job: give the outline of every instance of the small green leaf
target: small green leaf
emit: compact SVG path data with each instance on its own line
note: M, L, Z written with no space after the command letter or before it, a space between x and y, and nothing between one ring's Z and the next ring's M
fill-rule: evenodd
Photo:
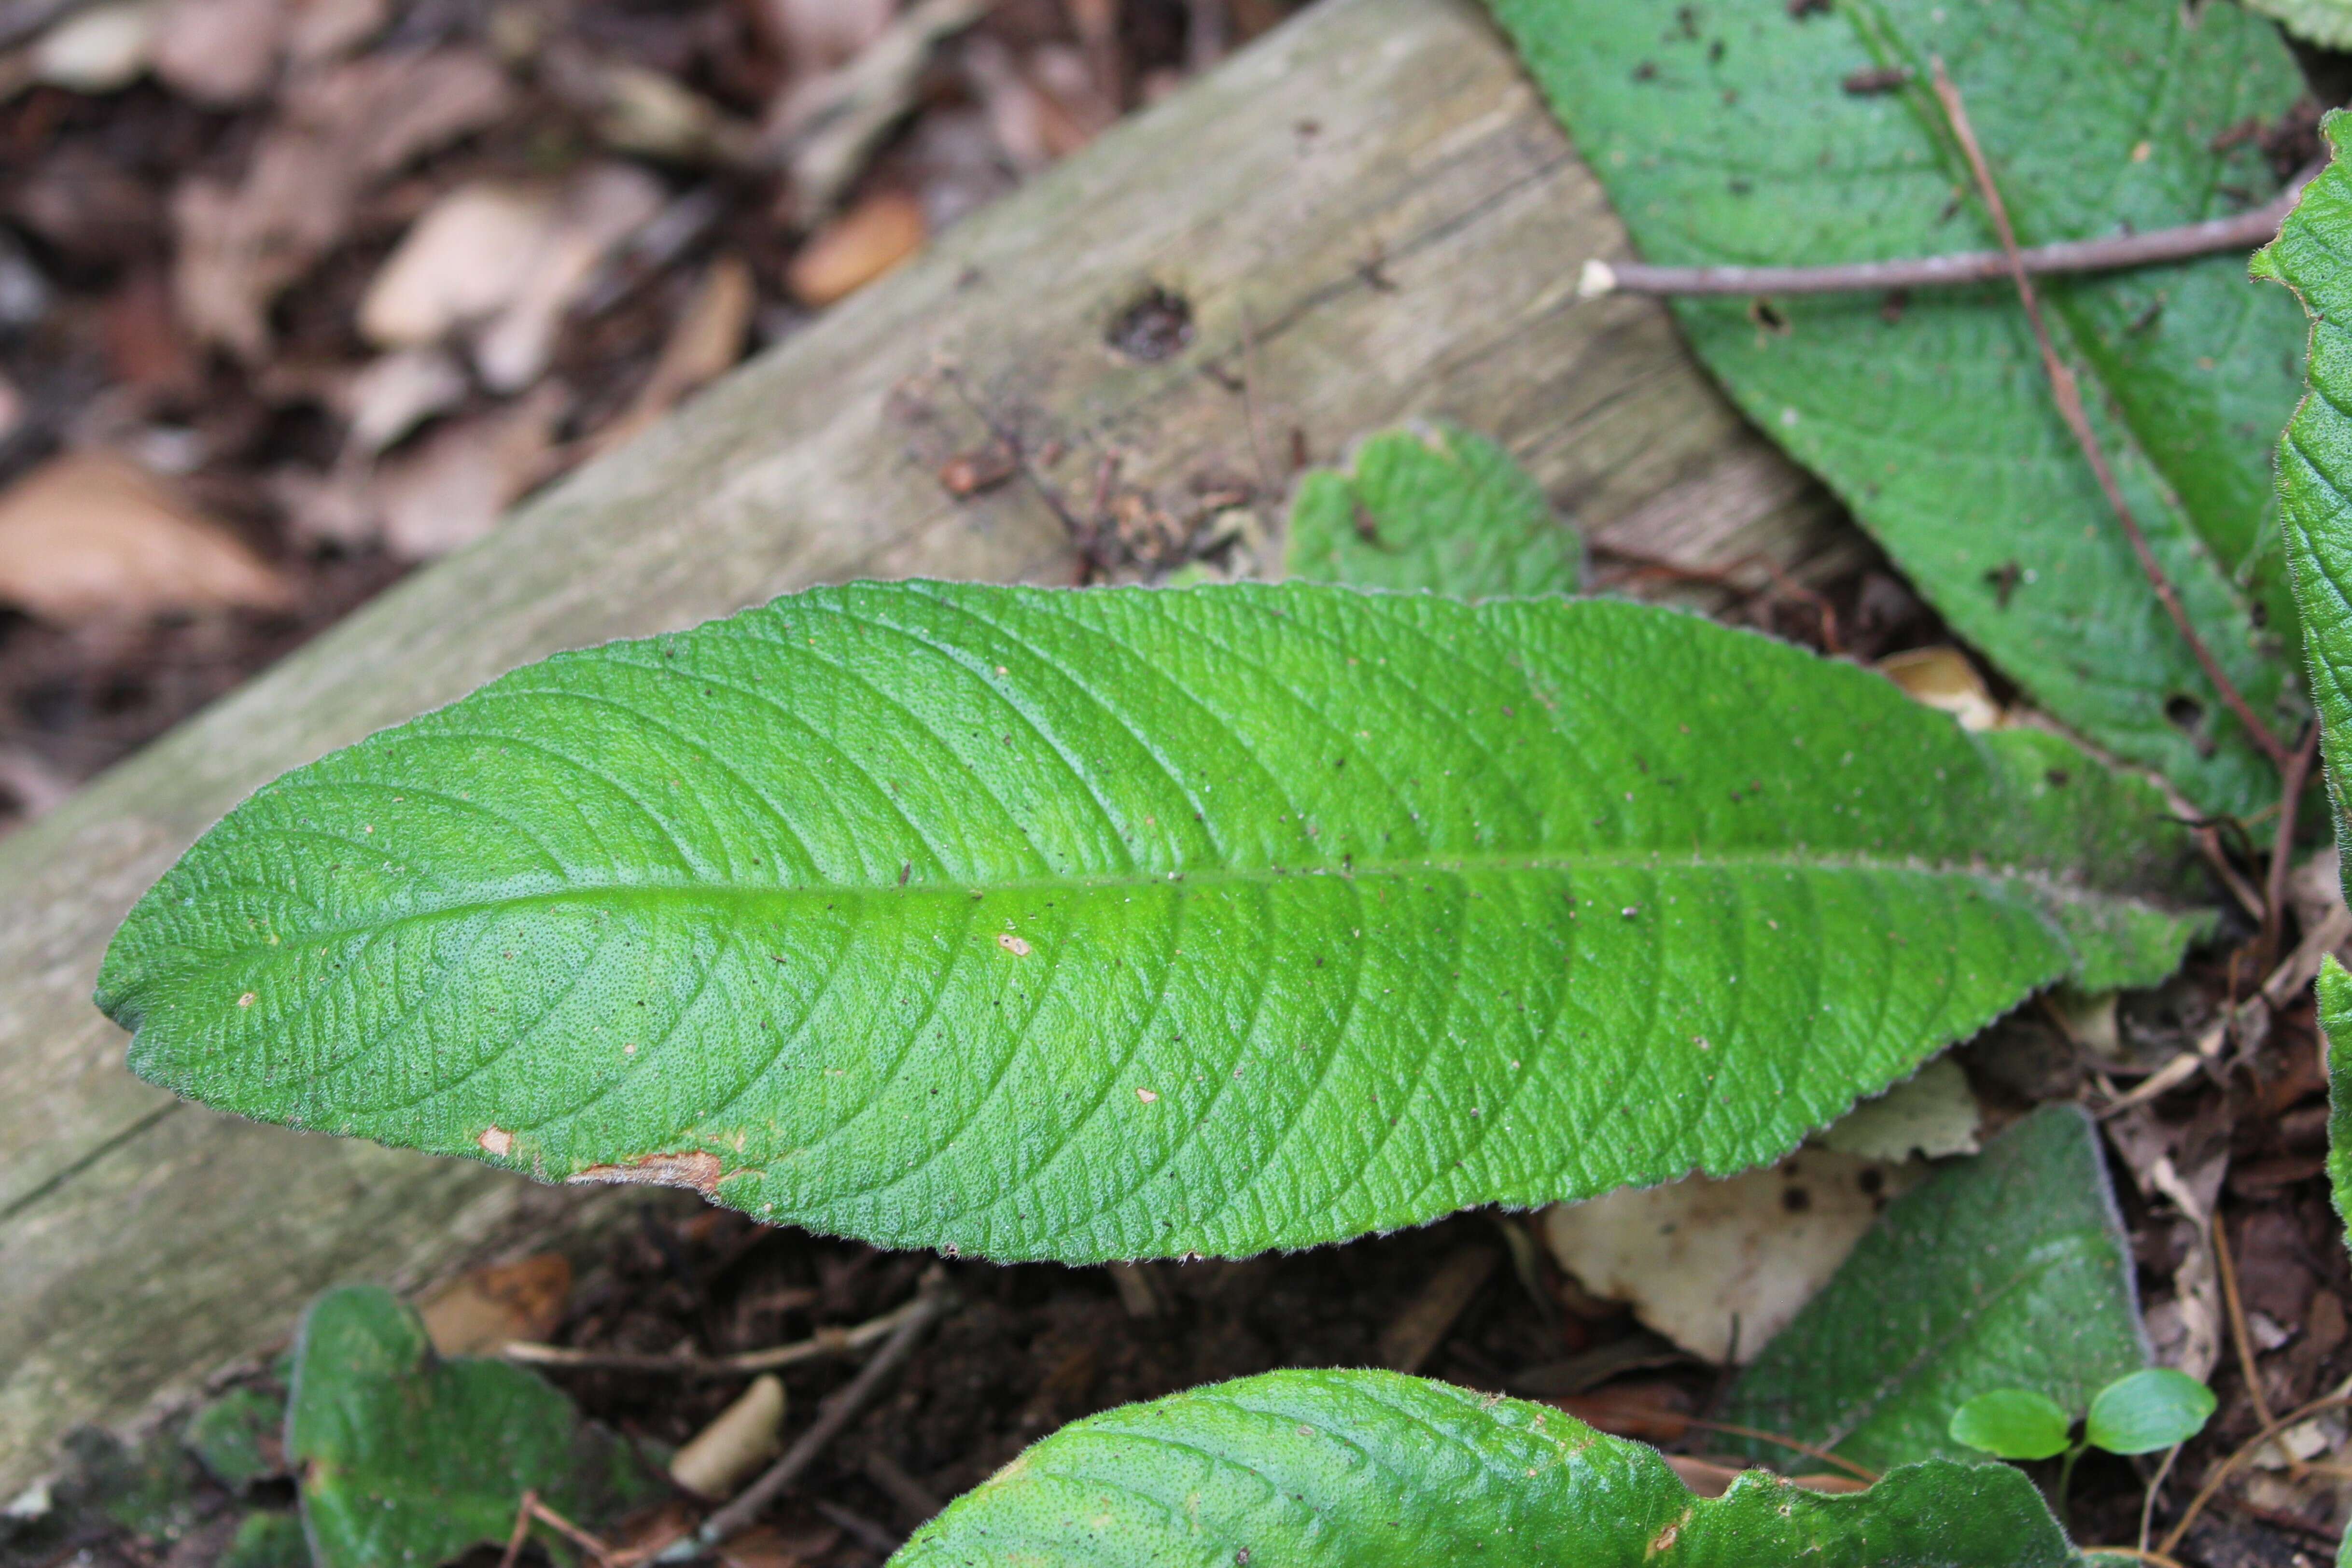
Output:
M1473 1561L1487 1568L1645 1564L1652 1568L1749 1568L1803 1562L1827 1568L2060 1568L2077 1561L2031 1482L2011 1468L1934 1462L1895 1471L1862 1494L1820 1496L1759 1471L1743 1475L1720 1500L1696 1500L1653 1449L1594 1431L1557 1410L1379 1371L1286 1371L1222 1384L1093 1416L1043 1440L918 1531L891 1561L895 1568L960 1568L975 1563L1183 1565L1208 1568L1311 1563L1329 1568L1409 1568Z
M2180 1372L2167 1368L2147 1368L2120 1379L2100 1391L2091 1405L2085 1426L2085 1439L2095 1447L2120 1455L2134 1455L2173 1447L2197 1435L2216 1408L2216 1397L2204 1384Z
M1954 1441L2008 1460L2036 1460L2055 1456L2066 1448L2071 1423L2068 1411L2043 1394L2022 1389L2000 1389L1979 1394L1961 1405L1951 1415L1948 1431Z
M1841 0L1835 6L1685 5L1678 0L1490 0L1647 261L1674 265L1816 265L1995 248L1997 241L1928 85L1934 58L1949 65L2024 244L2032 245L2225 217L2277 188L2256 144L2215 137L2215 127L2284 116L2306 88L2275 28L2230 5ZM1758 426L1832 487L1950 625L2054 716L2118 756L2159 768L2204 808L2246 814L2275 805L2278 775L2224 704L2149 585L2092 471L2062 423L2014 290L2001 284L1909 293L1678 300L1674 311L1696 350ZM2042 283L2051 332L2081 381L2090 416L2146 535L2212 655L2272 729L2293 735L2299 703L2286 681L2294 637L2263 437L2284 421L2295 397L2294 313L2249 287L2234 257Z
M234 1389L197 1412L189 1421L182 1439L208 1472L230 1490L240 1490L256 1481L281 1472L285 1467L277 1452L284 1424L286 1402L282 1395L254 1387Z
M1426 590L1467 597L1573 592L1579 584L1580 545L1575 533L1557 521L1540 488L1496 443L1456 426L1442 426L1424 431L1403 429L1377 434L1360 444L1349 470L1317 469L1302 478L1290 517L1286 559L1290 575L1318 581L1405 590Z
M2316 987L2321 1022L2326 1045L2329 1084L2329 1117L2327 1166L2333 1200L2340 1220L2352 1226L2352 975L2332 953L2324 958ZM2347 1246L2352 1246L2352 1228L2347 1229Z
M1931 1457L1963 1458L1949 1413L1990 1390L2023 1390L2063 1411L2081 1411L2099 1386L2147 1363L2128 1242L2116 1209L2096 1131L2079 1107L2053 1104L2011 1126L1977 1157L1950 1165L1892 1205L1832 1280L1767 1347L1733 1388L1721 1418L1826 1447L1874 1470ZM1778 1464L1787 1449L1749 1442L1740 1451Z
M311 1557L299 1518L289 1511L254 1510L245 1515L217 1564L217 1568L312 1568Z
M288 1457L301 1468L301 1510L319 1568L434 1568L478 1543L507 1540L525 1489L536 1489L551 1509L590 1530L664 1489L610 1434L583 1418L568 1397L529 1371L493 1360L437 1357L418 1315L389 1292L371 1286L331 1289L313 1302L300 1328L287 1430ZM569 1546L541 1533L560 1554Z

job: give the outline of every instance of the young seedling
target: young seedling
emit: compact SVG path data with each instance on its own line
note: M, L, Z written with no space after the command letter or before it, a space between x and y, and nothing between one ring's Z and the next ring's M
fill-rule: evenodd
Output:
M2056 1490L2057 1506L2063 1514L2073 1468L2090 1447L2126 1456L2168 1449L2200 1432L2217 1406L2214 1394L2202 1384L2174 1369L2147 1368L2108 1383L2092 1400L2080 1438L2069 1443L2074 1417L2062 1405L2038 1392L2011 1388L1993 1390L1969 1399L1954 1411L1948 1429L1954 1441L2004 1459L2023 1462L2063 1456Z

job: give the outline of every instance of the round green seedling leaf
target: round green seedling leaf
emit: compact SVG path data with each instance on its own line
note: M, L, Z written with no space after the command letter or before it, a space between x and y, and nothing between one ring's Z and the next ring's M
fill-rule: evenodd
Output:
M2042 1394L2022 1389L2001 1389L1982 1394L1962 1404L1953 1414L1948 1430L1955 1441L2009 1460L2032 1460L2052 1457L2065 1449L2071 1421L2067 1410Z
M2139 1454L2173 1447L2199 1432L2216 1408L2216 1396L2203 1384L2174 1369L2148 1368L2127 1375L2107 1385L2094 1398L2084 1430L2088 1443L2118 1455Z

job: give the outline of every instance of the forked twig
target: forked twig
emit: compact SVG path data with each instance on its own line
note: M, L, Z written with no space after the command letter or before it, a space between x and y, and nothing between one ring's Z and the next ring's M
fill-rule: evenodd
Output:
M2352 1407L2352 1395L2336 1394L2311 1402L2265 1426L2214 1469L2157 1549L2160 1554L2171 1553L2223 1482L2274 1436L2309 1418L2330 1410Z
M1933 64L1933 87L1990 215L2039 351L2061 415L2090 465L2149 583L2212 686L2254 741L2284 774L2291 763L2292 752L2258 717L2203 641L2131 510L2091 426L2074 374L2057 353L2003 201L1969 119L1961 96L1938 58Z
M846 1328L821 1328L806 1339L761 1350L711 1357L588 1350L523 1341L507 1342L498 1352L503 1358L534 1365L588 1370L663 1373L692 1378L716 1379L751 1376L826 1356L846 1354L886 1337L917 1309L918 1300L911 1300L889 1311Z

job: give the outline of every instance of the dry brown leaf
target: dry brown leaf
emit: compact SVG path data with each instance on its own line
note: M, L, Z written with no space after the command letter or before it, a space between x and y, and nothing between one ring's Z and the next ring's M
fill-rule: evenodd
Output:
M833 303L887 272L919 248L927 234L922 208L913 196L899 191L881 191L868 196L808 240L789 265L786 282L796 298L813 308Z
M755 285L748 264L730 252L716 259L670 331L650 376L627 410L596 435L595 447L599 452L618 446L655 422L687 395L723 374L740 358L757 300Z
M861 54L887 31L894 16L896 0L766 0L763 9L771 35L782 46L792 78L795 81L838 68Z
M1809 1146L1775 1166L1719 1180L1694 1177L1649 1190L1626 1190L1544 1211L1544 1237L1560 1264L1597 1298L1630 1302L1643 1324L1705 1360L1721 1363L1735 1352L1742 1363L1754 1357L1837 1269L1887 1201L1918 1179L1919 1164L1893 1165Z
M359 306L356 322L363 338L381 348L415 347L436 343L461 326L472 325L508 307L520 293L556 220L557 197L551 186L475 180L447 190L413 223L373 277Z
M438 1290L420 1304L419 1310L433 1345L444 1356L490 1352L512 1340L542 1340L561 1323L572 1285L572 1268L564 1255L550 1252L473 1270Z
M353 451L373 457L397 443L425 421L457 406L465 397L470 386L463 368L446 350L435 346L404 350L378 357L354 374L341 386L337 400L349 424L349 441Z
M515 393L535 383L548 367L563 318L584 289L605 256L661 214L666 194L658 179L635 164L610 163L584 168L566 181L552 221L515 297L475 335L473 345L474 364L487 385L496 392Z
M26 411L23 397L14 383L4 374L0 374L0 441L4 441L23 425Z
M0 600L57 623L145 618L167 612L227 608L285 609L293 602L288 581L220 525L201 514L138 466L112 453L73 452L50 459L0 493Z
M800 81L776 98L761 130L770 154L787 168L791 205L803 223L827 213L863 169L879 139L912 108L933 47L941 40L969 27L987 13L991 0L917 0L869 46L841 68Z
M424 437L414 449L386 460L375 487L385 542L394 553L411 560L432 559L471 542L493 530L506 509L549 472L554 428L570 401L568 390L550 381L510 406L467 420L448 423Z
M152 47L152 69L173 91L207 106L231 106L255 100L272 80L281 54L289 20L286 0L165 0Z
M297 65L311 65L345 55L380 31L390 16L390 0L297 0L285 39L286 53Z
M383 53L299 77L281 93L279 116L262 138L243 180L234 186L201 175L184 182L173 199L173 218L179 244L173 287L183 322L199 342L219 344L255 360L268 349L267 311L271 301L341 237L362 195L375 182L426 152L488 125L504 114L511 99L506 78L488 56L466 48Z

